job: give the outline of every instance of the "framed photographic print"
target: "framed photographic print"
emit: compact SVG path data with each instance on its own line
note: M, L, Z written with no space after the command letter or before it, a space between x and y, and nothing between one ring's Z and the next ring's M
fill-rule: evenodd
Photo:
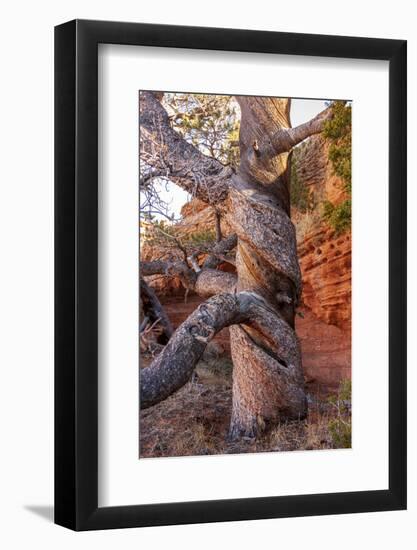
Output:
M55 230L56 280L55 401L55 522L71 529L83 530L393 510L406 508L406 41L77 20L55 28Z

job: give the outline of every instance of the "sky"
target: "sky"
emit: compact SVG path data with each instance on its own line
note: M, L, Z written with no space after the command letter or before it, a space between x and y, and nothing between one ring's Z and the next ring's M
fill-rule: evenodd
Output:
M306 99L292 99L291 104L291 112L290 110L291 123L293 127L308 121L327 107L324 100ZM189 194L184 191L179 187L169 182L165 190L165 186L161 186L160 197L166 202L170 204L170 209L177 219L179 217L181 208L189 199Z
M293 127L308 121L326 108L326 104L324 100L306 99L292 99L291 102L291 112L290 110L291 123Z

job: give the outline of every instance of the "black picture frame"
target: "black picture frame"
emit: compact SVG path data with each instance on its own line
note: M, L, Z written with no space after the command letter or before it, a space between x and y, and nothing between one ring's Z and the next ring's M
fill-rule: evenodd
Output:
M212 28L206 28L79 20L75 20L55 27L55 523L76 530L85 530L333 514L406 509L406 41ZM286 496L112 507L98 507L98 313L98 45L103 43L314 56L380 60L389 61L389 476L389 489L383 490Z

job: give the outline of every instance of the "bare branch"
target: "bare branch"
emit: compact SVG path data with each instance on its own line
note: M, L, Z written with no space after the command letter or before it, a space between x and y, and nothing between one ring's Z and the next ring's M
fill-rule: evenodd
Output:
M234 292L236 287L237 278L235 274L212 269L203 269L198 274L195 285L194 290L197 294L203 297L207 297L226 292Z
M201 268L198 263L198 252L196 252L191 255L191 256L188 257L188 261L192 268L196 273L199 273L201 270Z
M156 225L153 227L166 237L174 241L177 246L182 253L185 262L188 266L188 254L186 249L183 245L180 239L164 231L160 226Z
M216 204L223 201L228 196L229 181L233 173L232 168L223 165L218 161L203 154L196 148L185 140L171 128L168 114L152 92L140 92L140 152L141 160L154 169L161 171L167 175L169 179L193 195L210 204Z
M161 170L151 169L146 172L140 175L139 186L140 184L140 190L143 191L154 179L163 178L164 178L168 175L163 171Z
M215 219L216 240L217 243L221 242L223 238L221 228L221 216L220 212L216 209L214 209Z

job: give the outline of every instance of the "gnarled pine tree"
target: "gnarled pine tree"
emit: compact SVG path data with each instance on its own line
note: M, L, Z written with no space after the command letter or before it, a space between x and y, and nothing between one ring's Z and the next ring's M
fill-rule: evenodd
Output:
M216 244L211 254L201 268L190 258L178 261L142 262L141 275L164 273L178 276L185 287L207 298L170 337L168 343L150 366L141 371L140 398L141 408L152 406L169 396L187 382L209 341L224 327L229 326L233 364L233 405L230 430L230 437L255 436L264 428L281 420L304 418L307 411L300 347L294 330L294 316L301 292L301 276L297 255L295 229L290 219L289 160L291 149L306 138L322 131L325 121L331 117L331 108L327 109L305 124L292 128L290 122L290 99L259 97L236 97L241 113L239 143L241 164L235 169L205 155L172 128L169 116L161 103L162 93L140 92L140 160L149 166L153 177L165 177L216 209L235 232ZM236 246L236 274L215 270L222 258Z

